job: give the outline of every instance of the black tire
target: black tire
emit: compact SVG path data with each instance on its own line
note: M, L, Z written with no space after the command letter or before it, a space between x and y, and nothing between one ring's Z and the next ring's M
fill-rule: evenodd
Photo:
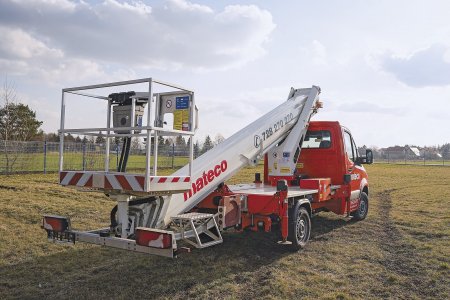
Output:
M357 210L351 213L352 216L355 221L359 221L363 220L367 217L369 206L369 201L368 196L365 192L361 192L360 196L360 200L359 205Z
M292 243L291 248L296 251L305 247L310 237L311 229L311 221L310 216L306 208L300 206L300 203L297 203L293 208L289 210L288 236L288 240Z

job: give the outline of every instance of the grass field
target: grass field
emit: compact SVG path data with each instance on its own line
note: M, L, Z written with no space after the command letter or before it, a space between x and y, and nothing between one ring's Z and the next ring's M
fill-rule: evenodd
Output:
M90 229L108 225L109 212L115 204L100 193L84 193L57 186L57 175L0 176L0 298L143 298L147 299L216 298L273 299L291 298L324 299L377 299L381 298L406 299L450 299L450 168L438 167L384 165L372 165L367 167L370 178L370 208L368 218L360 223L329 213L323 213L313 218L313 230L309 245L302 251L293 253L276 244L273 236L265 234L225 232L224 244L182 255L174 260L83 244L73 246L48 243L44 231L40 228L41 214L50 213L70 216L75 229ZM244 169L232 182L249 182L253 177L254 169Z

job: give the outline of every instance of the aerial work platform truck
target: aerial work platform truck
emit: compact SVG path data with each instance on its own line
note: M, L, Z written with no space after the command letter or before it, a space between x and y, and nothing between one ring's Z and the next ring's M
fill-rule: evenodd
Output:
M319 100L320 88L316 86L300 89L291 88L286 101L194 160L192 141L198 124L198 112L193 91L151 78L62 89L59 176L61 185L78 189L103 192L118 204L111 210L110 227L87 231L72 230L70 218L44 214L42 226L50 240L62 242L84 242L168 257L173 257L192 248L209 247L223 242L221 232L228 229L279 232L279 245L298 250L305 246L311 234L311 217L322 211L329 211L358 220L366 218L369 206L369 187L367 174L362 164L372 164L373 157L370 148L363 154L359 153L350 131L338 122L309 120L323 106ZM98 135L100 131L106 140L104 170L65 170L64 165L64 135L68 133L82 135ZM66 128L66 100L73 95L90 99L99 99L106 102L106 128ZM162 175L158 165L158 136L186 136L189 140L189 161L187 165L169 175ZM126 172L132 139L145 138L145 173L141 174ZM264 161L264 172L255 174L254 182L227 186L226 181L244 167L257 165L260 161ZM110 166L110 141L114 138L123 138L120 160L115 169ZM146 90L140 92L128 91L131 85L144 85ZM103 94L113 88L123 91Z

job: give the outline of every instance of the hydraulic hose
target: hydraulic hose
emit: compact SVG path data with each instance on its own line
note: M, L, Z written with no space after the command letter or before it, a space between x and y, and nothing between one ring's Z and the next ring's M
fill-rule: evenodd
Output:
M131 137L124 137L123 140L123 145L120 158L119 163L117 167L117 171L120 172L124 172L126 171L127 163L130 151L131 141Z

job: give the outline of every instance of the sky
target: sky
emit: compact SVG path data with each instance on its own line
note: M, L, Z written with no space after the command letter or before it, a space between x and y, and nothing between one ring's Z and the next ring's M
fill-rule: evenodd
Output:
M56 132L59 128L61 88L150 77L177 84L195 91L200 123L197 137L201 142L207 134L213 137L220 133L226 138L286 100L290 87L301 88L317 85L321 87L323 107L313 120L337 120L350 129L358 146L441 145L450 141L450 1L352 0L330 1L203 1L165 0L158 1L84 0L0 0L0 76L13 82L20 100L35 110L45 132ZM70 123L74 127L105 127L104 101L93 100L85 103L74 103Z

